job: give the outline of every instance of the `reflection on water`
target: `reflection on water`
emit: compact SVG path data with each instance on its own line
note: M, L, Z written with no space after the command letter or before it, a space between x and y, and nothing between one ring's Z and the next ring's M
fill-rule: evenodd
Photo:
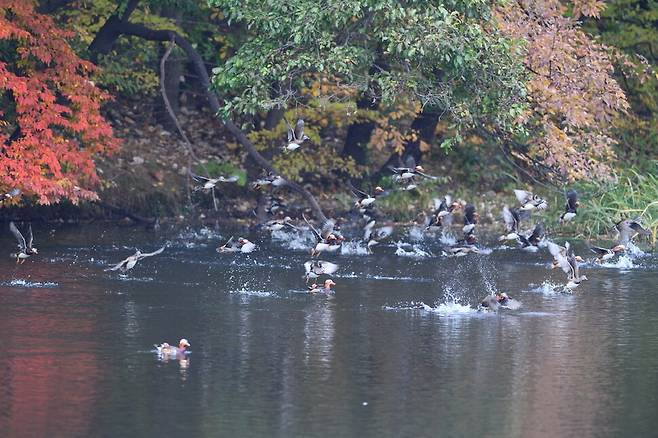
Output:
M373 256L362 256L355 245L346 254L325 256L340 265L335 296L304 294L303 272L309 240L279 234L273 245L252 235L260 250L250 255L215 253L214 247L233 232L206 230L161 235L89 228L56 230L40 247L43 257L30 259L21 267L0 256L0 328L5 349L0 358L0 429L3 436L205 436L543 436L650 436L658 428L654 404L658 393L658 315L655 311L655 288L658 260L652 255L602 266L586 265L589 280L570 295L559 292L564 275L547 268L551 258L544 249L533 254L509 249L460 259L396 256L396 245L377 247ZM120 259L135 248L154 250L165 240L170 246L157 258L144 260L125 277L103 271L104 264ZM492 313L477 312L474 307L483 296L496 291L505 291L522 303L521 309ZM190 356L160 359L152 350L153 343L175 342L185 336L192 344ZM420 234L412 233L416 245L439 255L438 241L419 242ZM1 236L1 248L9 247L11 236Z

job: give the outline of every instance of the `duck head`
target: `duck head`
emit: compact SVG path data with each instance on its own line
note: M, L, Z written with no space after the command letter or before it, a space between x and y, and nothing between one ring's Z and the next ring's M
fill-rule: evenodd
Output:
M424 168L420 165L416 165L418 166L415 166L415 171L420 172L425 172Z
M383 193L385 191L382 187L378 186L376 188L375 186L374 193L375 195Z
M622 252L626 249L624 245L620 244L612 248L612 251L615 253Z
M331 289L331 286L335 286L337 284L330 279L326 279L328 280L325 280L324 285L325 289Z
M191 346L187 340L187 339L182 338L179 342L179 348L184 350L186 348Z

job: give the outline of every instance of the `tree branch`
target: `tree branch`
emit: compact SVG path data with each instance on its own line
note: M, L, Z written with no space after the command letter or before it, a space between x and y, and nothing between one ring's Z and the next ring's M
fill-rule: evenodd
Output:
M174 41L185 53L192 64L207 98L210 108L214 113L220 114L221 106L218 96L210 89L210 80L203 60L199 54L187 40L175 31L169 30L154 30L139 24L124 22L117 19L112 25L112 31L120 35L130 35L154 41ZM241 129L228 119L220 119L227 129L245 149L251 158L269 173L279 174L275 168L263 157ZM302 186L292 181L286 181L285 186L299 194L307 201L317 218L324 223L328 220L314 196ZM111 47L101 46L102 49L109 51Z

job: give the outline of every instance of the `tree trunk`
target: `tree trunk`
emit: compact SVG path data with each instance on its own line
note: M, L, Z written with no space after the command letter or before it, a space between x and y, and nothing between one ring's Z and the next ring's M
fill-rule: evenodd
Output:
M371 135L375 127L375 123L370 121L353 123L348 129L341 155L344 157L352 157L357 164L362 165L367 164L367 146L370 140ZM373 110L377 108L377 104L373 104L372 100L364 96L357 101L357 109L368 109Z
M210 80L203 60L194 47L183 37L173 30L154 30L140 24L136 24L126 21L118 20L112 27L112 33L118 33L118 35L130 35L154 41L173 41L184 50L196 73L207 98L212 113L220 113L221 105L218 97L210 88ZM278 174L276 170L258 151L242 130L229 119L221 119L222 123L244 148L252 159L262 167L267 173ZM310 206L315 216L323 223L329 222L314 196L302 186L292 181L286 181L285 186L302 196ZM107 45L99 46L109 51L113 45Z

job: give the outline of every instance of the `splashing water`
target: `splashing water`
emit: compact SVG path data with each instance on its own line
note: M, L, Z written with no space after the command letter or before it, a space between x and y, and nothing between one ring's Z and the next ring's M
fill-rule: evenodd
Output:
M20 287L29 288L50 288L59 287L58 283L54 282L32 282L27 280L21 279L15 279L8 282L0 282L0 286Z
M396 250L395 255L403 257L418 258L432 257L432 254L424 250L418 245L413 245L411 251L406 251L403 247L402 249L403 243L398 241Z
M305 233L290 232L282 230L272 231L272 237L273 239L281 242L284 247L293 250L309 250L313 245L314 238L310 233L304 232Z
M408 233L408 237L411 241L420 242L418 241L423 241L425 238L424 230L422 228L414 226L414 227L409 228Z
M346 255L367 255L368 253L367 247L364 246L361 242L357 241L350 241L348 242L344 242L341 246L341 254Z
M627 255L621 255L616 261L601 263L597 266L608 268L627 269L631 269L639 267L633 263L633 259Z
M439 241L443 244L448 246L452 246L456 244L457 240L454 235L453 235L449 232L442 231Z
M545 295L553 295L561 293L570 293L569 289L564 286L566 285L560 284L556 284L547 280L541 284L529 290L532 292L536 292L541 293Z

